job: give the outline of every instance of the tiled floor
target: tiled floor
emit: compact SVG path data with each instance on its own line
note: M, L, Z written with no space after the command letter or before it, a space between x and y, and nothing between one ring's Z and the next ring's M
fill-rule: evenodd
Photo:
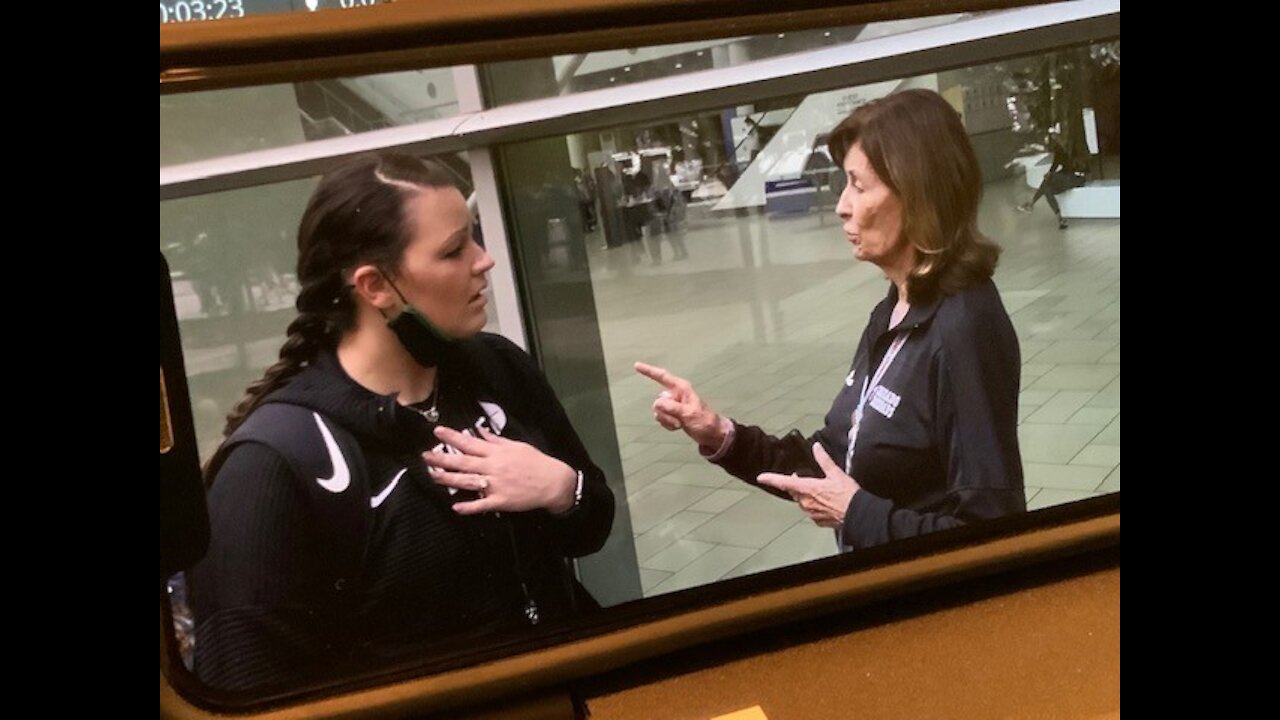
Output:
M633 259L631 248L602 249L599 235L589 238L592 273L644 594L652 595L825 556L836 551L832 532L813 526L794 505L751 488L703 461L682 433L668 433L653 422L650 405L659 388L632 372L636 359L662 365L691 380L704 399L722 412L782 434L794 427L807 434L817 429L844 375L868 313L887 288L877 268L854 261L834 216L711 218L693 208L685 240L691 257L673 263L671 246L664 242L662 263ZM1013 212L1015 189L1007 182L988 186L979 226L1005 248L995 279L1020 337L1023 363L1019 434L1030 510L1120 489L1120 225L1118 220L1077 220L1061 232L1046 207L1028 216Z

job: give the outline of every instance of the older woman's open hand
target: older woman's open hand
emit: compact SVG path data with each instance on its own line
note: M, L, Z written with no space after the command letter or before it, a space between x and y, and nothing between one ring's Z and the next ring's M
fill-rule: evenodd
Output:
M822 527L837 528L842 525L845 515L854 495L861 489L859 484L833 461L820 443L814 443L812 450L814 457L825 476L812 478L774 473L762 473L756 477L759 483L787 492L816 524Z

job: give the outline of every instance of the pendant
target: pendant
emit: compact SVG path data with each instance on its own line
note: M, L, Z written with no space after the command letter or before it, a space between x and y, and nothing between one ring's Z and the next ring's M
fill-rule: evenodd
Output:
M426 410L420 411L424 418L431 422L435 422L439 420L439 413L436 407L434 406Z

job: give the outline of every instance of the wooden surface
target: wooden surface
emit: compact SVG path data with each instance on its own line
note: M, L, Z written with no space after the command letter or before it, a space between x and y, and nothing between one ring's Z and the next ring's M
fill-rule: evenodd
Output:
M914 718L1119 718L1120 699L1120 571L1116 566L868 627L813 638L814 628L794 644L591 698L588 702L594 720L710 718L758 706L768 720L803 718L856 718L860 720Z

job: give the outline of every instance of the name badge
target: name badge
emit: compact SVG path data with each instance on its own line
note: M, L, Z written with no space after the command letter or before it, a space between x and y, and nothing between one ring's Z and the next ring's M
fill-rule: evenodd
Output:
M887 418L892 418L900 401L900 396L888 389L882 386L876 386L868 403L871 407Z

